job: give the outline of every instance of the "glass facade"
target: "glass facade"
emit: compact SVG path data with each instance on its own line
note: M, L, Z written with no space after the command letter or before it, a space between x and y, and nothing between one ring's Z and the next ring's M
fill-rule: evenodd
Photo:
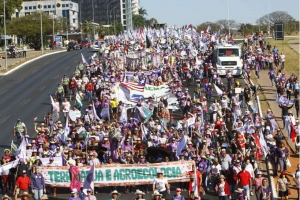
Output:
M74 2L78 3L79 8L79 12L78 17L79 15L79 21L83 22L88 21L92 21L93 19L93 12L94 14L94 22L99 24L106 25L110 22L116 21L121 22L121 9L120 0L71 0ZM93 4L94 6L94 13L93 10ZM81 14L80 12L81 9ZM80 18L81 15L81 20Z

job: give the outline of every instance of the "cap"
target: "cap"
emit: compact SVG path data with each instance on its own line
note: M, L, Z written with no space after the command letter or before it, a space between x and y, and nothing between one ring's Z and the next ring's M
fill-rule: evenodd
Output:
M178 188L177 187L176 192L181 192L181 190L182 189Z
M23 170L22 173L25 174L27 173L26 170Z

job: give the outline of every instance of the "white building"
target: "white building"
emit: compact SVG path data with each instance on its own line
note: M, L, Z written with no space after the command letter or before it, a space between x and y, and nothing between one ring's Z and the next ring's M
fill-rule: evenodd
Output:
M140 0L132 0L132 11L133 15L138 15L139 14L140 4Z
M16 18L31 14L40 11L40 9L49 14L49 15L53 15L53 12L56 17L61 17L66 18L71 31L77 30L79 25L78 18L78 14L79 10L78 8L78 4L69 0L44 0L40 1L23 1L22 6L22 10L18 11L18 9L12 16L12 18Z

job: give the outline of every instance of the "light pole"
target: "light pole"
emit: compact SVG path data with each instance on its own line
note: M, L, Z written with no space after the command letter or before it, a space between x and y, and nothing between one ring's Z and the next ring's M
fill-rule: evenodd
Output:
M107 14L108 26L110 22L109 18L109 16L108 13L109 15L108 9L109 5L117 0L113 0L112 2L108 3L107 8ZM109 33L109 26L108 28L108 35Z
M53 43L55 39L55 33L54 35L55 30L54 25L55 25L54 20L54 10L52 14L53 14L53 19L52 17L53 22L52 27L53 25ZM56 12L55 11L55 13L56 13Z
M259 29L259 34L260 32L260 26L258 22L257 23L258 19L258 15L257 12L253 12L253 14L255 14L257 18L257 21L256 19L255 24L257 24Z
M66 17L63 18L66 19L66 40L68 40L68 18Z
M43 8L41 0L40 1L40 10L41 8L40 17L40 25L41 39L41 53L43 54L44 53L43 40L43 31L42 24L43 26L42 19L42 8Z
M80 23L81 27L80 25L81 31L81 41L83 36L82 31L82 14L81 10L82 6L81 3L82 5L83 0L81 0L80 5Z
M268 26L269 32L269 37L271 33L270 32L270 9L269 11L270 7L269 9L270 5L270 1L268 0L268 20L269 28Z
M4 33L5 47L4 46L5 50L5 70L7 70L7 64L8 66L7 61L7 45L6 30L6 0L4 0L4 11L3 15L4 23Z
M228 25L229 37L230 39L230 30L229 17L229 5L228 0L227 1L227 21Z

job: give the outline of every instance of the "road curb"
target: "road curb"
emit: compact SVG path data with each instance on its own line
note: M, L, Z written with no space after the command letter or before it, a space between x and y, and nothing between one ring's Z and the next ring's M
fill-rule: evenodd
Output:
M0 76L6 76L23 67L32 62L44 57L55 54L63 52L65 52L68 50L61 50L63 51L58 51L45 54L41 55L37 57L27 61L19 65L7 72L3 74L0 74Z

